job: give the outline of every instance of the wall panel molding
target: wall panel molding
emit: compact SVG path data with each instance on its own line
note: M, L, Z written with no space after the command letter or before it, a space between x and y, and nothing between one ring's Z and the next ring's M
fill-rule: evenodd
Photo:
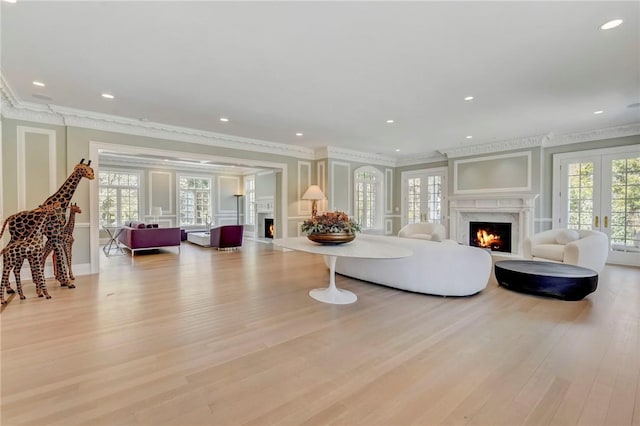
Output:
M342 210L351 215L352 206L351 199L353 190L351 182L352 182L351 171L351 164L337 161L333 161L331 164L331 170L330 177L331 185L330 210ZM344 178L344 181L339 181L338 176L339 175ZM342 191L339 190L340 187Z
M325 161L321 161L317 163L317 183L325 195L326 198L328 198L327 191L327 182L326 169L326 165ZM326 211L328 204L328 199L318 201L318 211Z
M152 207L161 207L162 209L163 216L166 214L171 215L175 213L173 206L175 204L175 200L173 196L172 181L173 181L171 172L157 171L150 171L149 174L148 209L150 213ZM164 201L161 194L162 188L167 188L168 192L168 199ZM154 203L154 198L161 201ZM154 193L154 185L156 189Z
M384 188L385 198L385 214L389 214L393 213L393 169L386 168L385 171L385 184Z
M215 210L216 214L229 214L231 213L236 214L236 205L237 203L234 196L232 208L222 208L225 204L222 198L223 196L226 198L238 193L240 186L240 176L218 176L216 180L217 189L216 192L216 200Z
M311 202L306 200L302 200L302 197L311 184L312 168L311 162L305 161L298 161L297 195L298 201L298 205L297 214L300 215L311 215Z
M19 211L28 209L26 200L28 187L27 176L27 156L28 146L27 135L30 133L44 135L48 138L48 157L49 161L48 166L49 167L48 174L49 195L53 194L57 189L57 174L56 135L55 130L23 126L17 126L17 177L16 181L17 197L17 206Z

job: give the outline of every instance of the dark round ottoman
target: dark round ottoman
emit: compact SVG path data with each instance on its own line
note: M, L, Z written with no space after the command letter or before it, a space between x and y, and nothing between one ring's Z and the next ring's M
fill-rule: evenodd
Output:
M495 274L498 284L508 289L524 293L551 297L564 300L576 301L595 291L597 287L598 275L595 271L582 267L559 263L523 260L506 260L495 262Z

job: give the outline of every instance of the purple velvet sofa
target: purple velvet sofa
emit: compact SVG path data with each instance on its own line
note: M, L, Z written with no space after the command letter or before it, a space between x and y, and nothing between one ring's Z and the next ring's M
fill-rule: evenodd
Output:
M242 246L243 236L243 225L223 225L210 229L210 246L218 248L233 248Z
M121 232L118 237L119 242L124 246L130 250L133 256L136 251L156 249L166 247L177 247L180 253L181 236L181 232L180 228L158 228L157 225L146 225L140 222L126 222Z

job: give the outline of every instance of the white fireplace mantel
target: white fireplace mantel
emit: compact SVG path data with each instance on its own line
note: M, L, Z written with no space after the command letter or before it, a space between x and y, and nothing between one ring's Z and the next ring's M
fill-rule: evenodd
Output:
M521 253L522 241L533 233L534 229L533 219L535 207L535 201L540 194L508 192L510 193L470 194L449 196L449 203L450 223L449 230L450 238L462 244L469 244L469 221L481 219L487 221L511 221L514 225L512 229L512 252Z

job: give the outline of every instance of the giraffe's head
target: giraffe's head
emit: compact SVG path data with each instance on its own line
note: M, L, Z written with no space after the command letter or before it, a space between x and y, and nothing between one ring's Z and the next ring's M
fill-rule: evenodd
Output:
M84 164L84 158L74 167L74 171L75 171L79 172L81 177L84 177L90 180L93 180L95 176L94 177L94 172L92 168L90 167L91 161L90 159L87 164Z
M81 208L77 206L77 203L74 203L69 206L70 211L77 214L81 214L82 212Z

